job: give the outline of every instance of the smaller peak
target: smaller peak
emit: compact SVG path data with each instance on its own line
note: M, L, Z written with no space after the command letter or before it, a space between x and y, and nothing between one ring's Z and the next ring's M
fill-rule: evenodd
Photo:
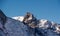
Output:
M29 12L27 12L25 16L33 16L33 14Z
M29 12L28 11L24 17L24 22L27 18L27 20L33 20L34 19L35 20L36 19L34 15L31 13Z

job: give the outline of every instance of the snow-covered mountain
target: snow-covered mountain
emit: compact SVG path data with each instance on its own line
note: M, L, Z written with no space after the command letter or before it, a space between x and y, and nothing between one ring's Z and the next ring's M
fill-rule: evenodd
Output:
M40 19L40 20L35 17L34 16L33 14L29 13L28 12L25 16L21 16L11 17L13 18L7 17L0 9L0 36L60 36L60 25L54 22L48 21L50 20Z
M48 20L44 19L40 19L39 21L38 19L37 30L38 35L37 36L59 36L60 34L60 25L54 22L52 22ZM18 16L16 17L12 17L13 19L18 20L22 22L24 18L24 16L20 17L22 16ZM33 21L32 20L32 22L33 22ZM42 32L42 35L41 34Z

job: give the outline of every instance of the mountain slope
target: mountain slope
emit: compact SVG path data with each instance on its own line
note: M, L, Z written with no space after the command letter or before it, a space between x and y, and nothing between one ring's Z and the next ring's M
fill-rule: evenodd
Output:
M32 30L27 28L29 28L29 27L20 22L20 21L12 19L12 18L7 17L7 19L4 27L6 28L4 30L3 28L3 32L0 28L0 36L33 36L35 35L30 32L34 32L34 31L29 32L29 30Z

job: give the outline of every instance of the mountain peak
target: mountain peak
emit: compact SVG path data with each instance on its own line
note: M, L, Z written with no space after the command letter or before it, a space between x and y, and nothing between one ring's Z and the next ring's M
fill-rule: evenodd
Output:
M31 27L31 28L38 28L38 29L36 29L39 36L40 34L43 34L45 36L49 35L49 36L53 36L54 35L54 36L58 36L58 34L60 35L60 25L57 23L45 19L40 19L40 20L35 17L35 18L33 14L30 13L27 13L25 16L17 16L17 17L13 17L13 19L19 20L19 21L23 22L25 25L28 25L29 27ZM46 32L46 33L45 32ZM55 34L55 35L54 34Z

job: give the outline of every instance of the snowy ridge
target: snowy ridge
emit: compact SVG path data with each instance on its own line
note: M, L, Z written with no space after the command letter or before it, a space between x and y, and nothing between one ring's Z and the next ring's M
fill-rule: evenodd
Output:
M18 20L22 22L24 18L23 16L17 16L15 17L11 17L14 19Z
M45 36L59 36L60 35L60 25L54 22L52 22L48 20L43 19L39 20L39 24L36 25L38 26L38 31L41 31ZM13 17L13 19L17 19L18 20L21 21L21 18L20 17L22 16L18 16L18 18L17 17ZM41 29L45 31L41 31ZM44 32L47 32L47 33L44 33ZM18 19L19 17L20 19ZM23 17L22 17L23 18ZM22 21L23 21L23 20Z

